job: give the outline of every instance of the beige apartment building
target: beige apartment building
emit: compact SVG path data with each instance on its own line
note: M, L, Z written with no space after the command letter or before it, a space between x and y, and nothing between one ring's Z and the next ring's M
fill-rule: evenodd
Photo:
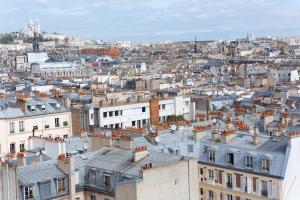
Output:
M50 98L32 97L24 97L18 97L17 101L2 103L0 111L0 128L1 132L0 139L0 155L3 156L10 154L14 155L15 153L25 151L27 148L27 139L32 136L53 137L68 137L72 135L72 129L71 112L55 100Z

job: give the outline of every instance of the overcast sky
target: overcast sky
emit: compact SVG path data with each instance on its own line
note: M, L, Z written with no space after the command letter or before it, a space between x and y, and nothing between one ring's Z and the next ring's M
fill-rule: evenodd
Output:
M293 35L300 35L300 0L189 0L0 0L0 32L5 32L21 30L30 19L40 18L41 30L49 32L59 32L71 34L92 39L100 39L114 41L118 40L141 41L184 40L192 40L196 35L199 40L216 39L229 39L245 37L247 32L251 33L255 36L278 35L288 36Z

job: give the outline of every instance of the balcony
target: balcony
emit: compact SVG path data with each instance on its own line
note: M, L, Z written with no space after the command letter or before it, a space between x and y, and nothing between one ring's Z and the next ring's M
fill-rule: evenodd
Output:
M215 180L211 178L208 178L207 181L207 183L211 185L215 185Z

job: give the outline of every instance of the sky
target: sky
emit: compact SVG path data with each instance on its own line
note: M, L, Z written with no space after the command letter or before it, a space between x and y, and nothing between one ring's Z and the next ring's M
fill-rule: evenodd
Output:
M56 32L65 33L82 37L88 39L96 39L108 41L170 41L193 40L196 35L198 40L223 39L230 39L246 37L247 33L251 33L255 36L266 36L270 35L283 36L289 36L300 35L300 0L186 0L0 0L0 32L7 32L16 31L24 28L25 24L31 19L39 18L42 30L48 32Z

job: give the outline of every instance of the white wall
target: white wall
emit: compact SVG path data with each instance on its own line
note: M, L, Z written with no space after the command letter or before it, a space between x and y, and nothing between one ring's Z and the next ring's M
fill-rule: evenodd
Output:
M284 178L282 190L283 194L283 200L298 200L300 196L300 192L299 187L300 189L300 172L299 168L300 162L300 158L299 154L300 150L300 137L296 137L291 139L291 147L287 165L286 172Z

